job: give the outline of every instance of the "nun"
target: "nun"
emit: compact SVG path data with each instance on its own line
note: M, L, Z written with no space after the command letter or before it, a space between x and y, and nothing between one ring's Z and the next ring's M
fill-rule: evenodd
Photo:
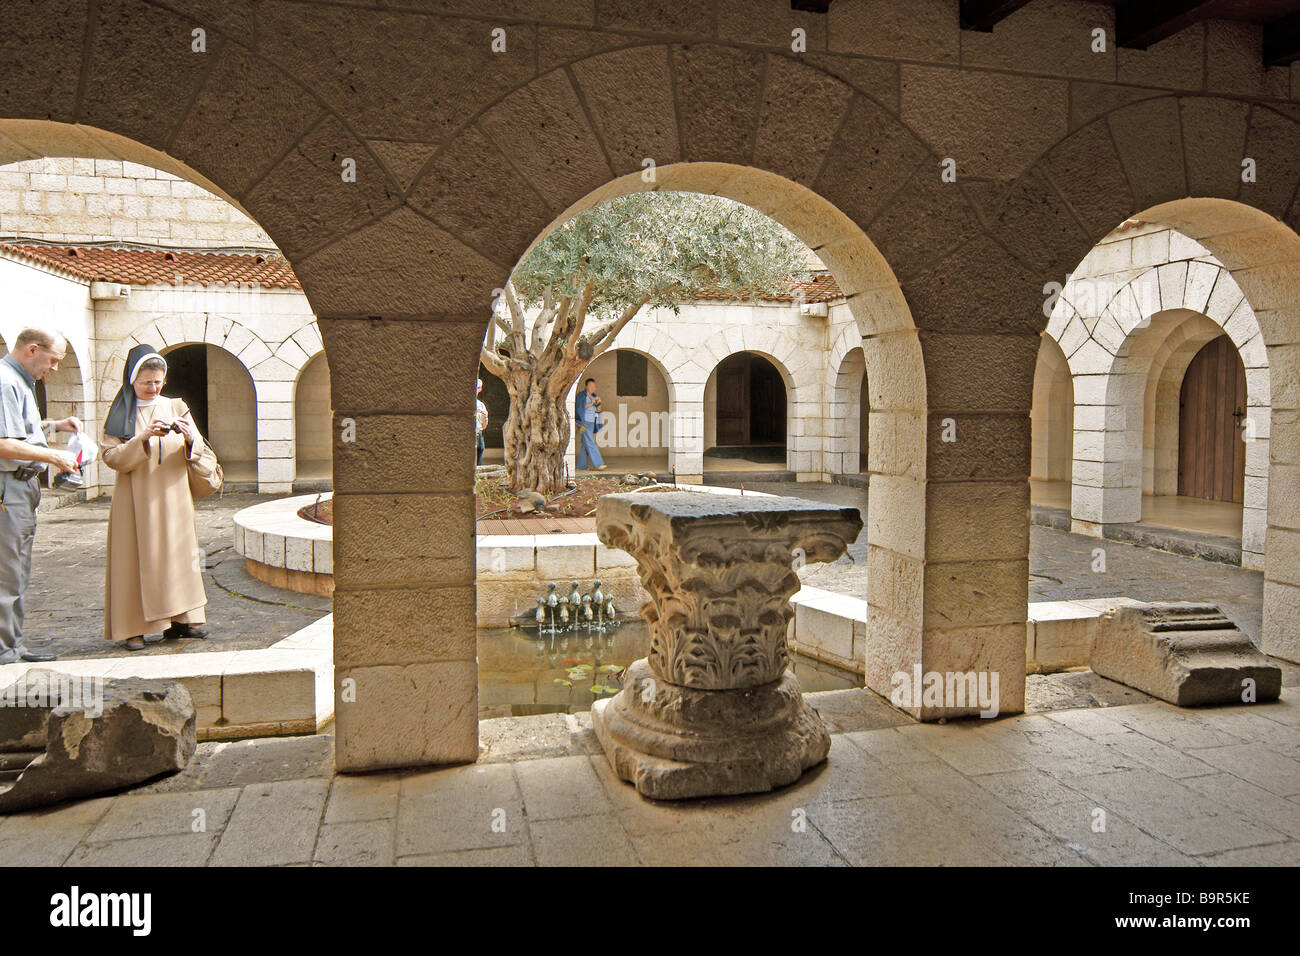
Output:
M109 519L105 597L105 637L134 651L144 648L146 635L162 634L162 639L207 637L204 628L206 599L187 464L198 457L203 448L203 439L184 401L161 396L167 369L165 359L148 345L138 345L128 353L122 388L114 398L106 423L101 458L116 474Z

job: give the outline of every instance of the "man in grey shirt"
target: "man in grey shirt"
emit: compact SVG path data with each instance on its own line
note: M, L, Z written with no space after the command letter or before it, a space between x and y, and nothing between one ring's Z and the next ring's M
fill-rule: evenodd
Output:
M36 381L55 369L66 354L67 342L60 334L39 328L22 329L11 352L0 360L0 665L20 660L35 662L54 660L56 655L26 650L21 632L24 616L23 595L29 580L36 522L36 510L41 494L38 477L51 464L67 473L78 469L73 455L48 447L34 389ZM55 431L79 432L82 424L74 416L52 423Z

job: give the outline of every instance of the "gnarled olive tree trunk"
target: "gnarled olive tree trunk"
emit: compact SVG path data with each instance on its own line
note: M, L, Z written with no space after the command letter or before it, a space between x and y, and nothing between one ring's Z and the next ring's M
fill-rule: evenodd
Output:
M521 370L513 370L504 379L510 399L509 412L503 426L504 452L510 491L517 493L526 489L536 490L549 498L565 489L564 456L570 434L571 418L566 394L555 396L551 394L553 382ZM577 372L564 380L570 384Z

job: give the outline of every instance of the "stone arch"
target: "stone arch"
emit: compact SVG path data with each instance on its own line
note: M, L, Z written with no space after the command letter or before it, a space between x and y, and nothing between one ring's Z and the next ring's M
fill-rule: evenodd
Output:
M722 363L733 356L747 354L761 358L777 371L784 389L785 405L785 469L799 472L797 452L803 450L797 447L794 438L796 431L804 430L805 422L795 425L799 398L794 377L785 362L774 354L778 350L770 348L780 337L776 331L742 327L741 343L746 346L752 344L756 347L740 347L720 357L708 371L705 383L703 404L704 418L704 432L703 445L705 449L718 444L716 431L717 413L717 372ZM808 383L803 383L806 396ZM818 464L820 464L820 449L818 449ZM788 347L780 350L788 352Z
M1268 106L1218 96L1157 96L1115 109L1090 121L1055 145L1009 190L996 224L999 234L1014 242L1013 230L1028 231L1043 249L1024 251L1050 274L1065 275L1114 224L1130 218L1170 227L1202 245L1232 277L1256 316L1269 370L1270 424L1262 647L1268 654L1300 661L1300 498L1282 489L1300 486L1300 315L1295 304L1300 301L1300 207L1296 203L1300 172L1291 161L1300 140L1300 123ZM1277 173L1266 182L1242 183L1239 159L1244 154ZM1024 230L1023 203L1032 198L1042 230Z
M339 705L336 765L342 771L473 759L478 751L474 702L473 568L470 384L490 300L530 240L610 189L685 188L728 195L772 215L799 234L835 273L864 335L872 407L870 532L873 580L867 684L888 694L891 676L914 665L1023 672L1027 533L1017 427L1018 404L1007 409L984 388L1027 362L1020 319L977 332L977 324L1009 308L1002 287L987 283L990 251L1004 261L961 189L944 188L932 174L940 157L878 101L793 57L707 43L634 46L577 60L537 76L536 56L503 60L469 38L473 23L397 11L386 56L363 58L363 71L384 60L382 80L338 77L336 59L291 6L267 11L256 53L243 20L216 12L190 16L147 4L122 13L84 6L55 19L31 7L5 8L3 36L25 48L28 67L5 86L0 117L44 117L6 122L0 144L16 158L59 155L130 159L183 176L240 205L290 257L320 323L331 359L333 407L357 423L358 441L335 452L335 679L369 704ZM480 76L480 83L410 84L411 99L387 94L394 61L425 64L431 39L458 39L454 74ZM927 443L930 416L957 414L971 440L944 447ZM198 21L223 39L202 59L178 43ZM444 627L440 654L408 640L432 612ZM960 515L977 500L987 505L982 540L973 544ZM1002 680L1002 712L1022 708L1020 681ZM341 34L376 11L336 8ZM439 451L434 469L388 466L420 458L432 446ZM338 157L357 159L356 183L340 184ZM440 370L455 387L428 389L433 354ZM659 162L656 183L640 178L646 155ZM993 359L988 370L964 381L979 355ZM435 140L427 160L406 144ZM276 104L274 112L243 108L252 101ZM634 96L618 78L639 75ZM493 141L512 143L512 164ZM957 316L951 297L970 295Z
M634 330L638 327L635 321L627 326L604 352L585 367L570 391L567 404L572 408L578 390L582 388L592 366L603 358L617 351L633 352L646 358L650 366L661 378L666 388L667 418L663 429L670 471L674 469L680 407L677 395L677 383L670 371L657 355L649 350L643 336L638 336ZM572 471L576 459L576 432L577 422L572 422L570 440L566 453ZM605 414L617 415L617 401L612 401L605 404ZM602 437L610 423L606 423L602 428ZM602 444L602 454L609 457Z
M1086 533L1101 533L1103 524L1141 521L1143 492L1170 495L1168 473L1177 469L1177 401L1183 374L1198 348L1220 334L1228 335L1246 367L1248 407L1254 438L1247 448L1246 491L1242 520L1242 564L1247 568L1263 569L1267 502L1270 421L1268 356L1258 318L1230 270L1215 261L1202 258L1169 262L1145 270L1115 291L1107 301L1085 287L1090 278L1068 282L1048 327L1064 341L1080 340L1069 357L1071 373L1087 392L1080 402L1089 412L1076 431L1072 497L1072 526Z

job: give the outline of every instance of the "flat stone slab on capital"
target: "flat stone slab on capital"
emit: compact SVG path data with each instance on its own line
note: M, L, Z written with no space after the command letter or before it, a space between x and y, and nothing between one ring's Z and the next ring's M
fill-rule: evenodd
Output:
M180 682L139 678L93 679L44 671L29 671L16 683L0 689L0 761L0 813L17 812L126 787L185 768L196 749L196 711L188 690Z
M1281 668L1269 661L1219 608L1190 602L1141 603L1119 607L1102 615L1091 646L1090 661L1093 672L1179 706L1191 706L1276 700L1281 693Z

